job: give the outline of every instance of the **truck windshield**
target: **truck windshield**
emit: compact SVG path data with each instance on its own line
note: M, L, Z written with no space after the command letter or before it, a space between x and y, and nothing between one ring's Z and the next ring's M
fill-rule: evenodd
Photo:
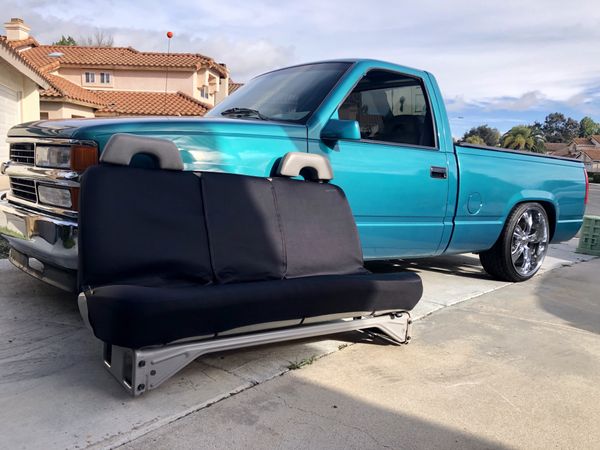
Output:
M311 64L293 67L275 71L256 77L224 100L209 112L205 117L229 117L265 120L277 120L304 124L351 64L346 62L332 62Z

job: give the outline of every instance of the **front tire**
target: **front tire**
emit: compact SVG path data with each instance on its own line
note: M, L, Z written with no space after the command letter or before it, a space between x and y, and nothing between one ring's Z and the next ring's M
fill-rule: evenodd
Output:
M549 223L547 214L544 208L538 203L523 203L514 208L507 220L501 235L498 240L492 248L480 253L480 260L486 272L497 279L512 282L519 282L527 280L534 276L540 268L548 249L549 239Z

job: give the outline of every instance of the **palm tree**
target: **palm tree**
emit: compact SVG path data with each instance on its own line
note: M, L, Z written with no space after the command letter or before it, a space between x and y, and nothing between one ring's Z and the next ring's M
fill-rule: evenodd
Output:
M539 131L525 125L519 125L512 128L502 136L501 142L503 147L512 149L523 150L527 150L537 152L543 152L544 146L544 137Z

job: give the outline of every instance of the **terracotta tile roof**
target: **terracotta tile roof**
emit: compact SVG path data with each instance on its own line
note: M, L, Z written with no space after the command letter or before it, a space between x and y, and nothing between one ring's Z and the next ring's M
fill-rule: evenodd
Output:
M93 92L102 100L105 105L97 111L96 115L146 115L201 116L208 112L208 107L192 97L181 92L173 93L147 92L119 91L106 90Z
M45 79L48 81L51 87L47 89L40 91L40 96L48 98L64 98L94 105L104 105L105 103L101 98L97 96L95 92L81 87L59 76L50 74L44 74Z
M600 161L600 149L591 149L587 150L584 150L583 153L587 155L591 160L596 161Z
M564 143L545 143L545 147L546 151L557 151L565 149L568 149L569 145L570 144Z
M197 70L204 66L215 69L221 76L226 76L227 69L210 58L200 54L184 53L165 53L141 52L129 47L97 47L42 45L38 45L21 52L22 56L44 71L51 70L57 66L81 65L90 67L97 66L111 66L153 68L185 68ZM61 57L49 57L50 53L63 53Z
M37 40L32 37L22 40L12 41L8 41L11 47L15 48L13 49L18 49L22 47L30 46L34 47L40 45ZM4 38L6 37L4 36L0 36Z
M229 81L229 94L231 94L240 88L245 84L242 83L236 83L230 80Z
M600 144L600 135L593 135L591 136L589 137Z
M579 138L579 137L573 139L573 143L574 143L577 145L593 145L590 140L589 138Z
M0 35L0 46L4 48L9 52L16 58L18 59L30 69L40 76L45 79L45 75L37 66L33 64L25 58L23 58L20 52L16 51L12 44L13 42L7 40L6 36ZM15 41L18 42L24 42L22 41Z

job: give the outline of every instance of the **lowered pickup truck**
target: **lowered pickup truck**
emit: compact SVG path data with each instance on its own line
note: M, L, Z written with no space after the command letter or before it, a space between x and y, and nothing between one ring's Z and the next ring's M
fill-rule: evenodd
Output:
M290 152L312 153L328 157L334 172L334 182L345 190L358 226L366 260L427 257L444 254L477 252L486 271L501 280L523 281L537 273L550 243L571 239L581 227L587 194L587 179L583 164L574 160L544 156L539 154L463 144L454 145L443 100L435 78L427 72L374 60L340 60L293 66L258 76L199 119L163 118L82 119L25 123L9 131L10 159L0 170L10 177L10 190L0 198L0 233L11 243L10 260L27 273L64 289L74 289L77 267L78 178L87 167L96 164L106 142L117 132L171 139L180 150L186 171L219 171L266 177L272 175L281 158ZM131 163L142 166L154 163L143 156ZM157 220L170 211L156 211Z

